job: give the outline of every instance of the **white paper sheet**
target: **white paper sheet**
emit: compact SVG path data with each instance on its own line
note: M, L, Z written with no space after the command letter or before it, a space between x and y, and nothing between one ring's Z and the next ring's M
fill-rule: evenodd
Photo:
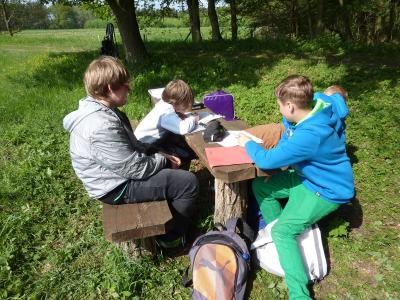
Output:
M247 136L257 143L262 143L262 140L247 132L243 130L241 131L236 131L230 130L232 131L227 131L225 136L223 140L220 142L216 142L219 144L224 147L229 147L238 146L238 138L241 133L245 134Z
M193 129L190 133L187 134L197 133L195 132L204 131L206 128L206 126L202 125L203 124L199 124L195 127L194 131Z
M164 91L164 87L161 88L151 89L148 90L148 92L150 95L150 96L161 100L162 98L162 92Z
M199 123L195 129L189 133L187 134L191 134L196 132L203 131L206 129L206 124L207 124L212 120L218 119L223 117L223 116L206 112L200 112L198 113L199 117ZM186 113L187 116L189 116L193 114L194 113Z
M206 112L200 112L199 115L199 124L207 125L210 121L224 117L222 115L214 114Z

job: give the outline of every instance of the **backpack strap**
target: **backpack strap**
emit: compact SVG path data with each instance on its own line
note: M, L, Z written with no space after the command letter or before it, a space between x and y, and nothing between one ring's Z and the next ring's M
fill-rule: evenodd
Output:
M189 278L189 270L190 266L188 266L185 271L182 277L182 283L184 287L188 287L192 285L192 280L193 279Z
M114 27L112 23L108 23L106 26L106 35L108 38L109 39L112 41L113 41L114 35L113 37L114 33Z
M215 231L222 231L226 230L226 228L222 223L218 222L214 224L213 229Z
M237 218L231 218L229 219L228 219L226 223L226 227L228 231L233 232L236 230L237 225L239 221L239 219Z
M231 232L235 232L237 227L237 229L241 232L239 233L245 238L247 243L250 244L255 240L255 234L251 227L242 219L240 218L231 218L227 220L226 225L227 230Z

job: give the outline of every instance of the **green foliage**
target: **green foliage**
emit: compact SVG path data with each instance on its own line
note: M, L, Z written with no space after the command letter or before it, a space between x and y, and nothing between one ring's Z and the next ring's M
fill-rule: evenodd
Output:
M106 24L110 22L105 20L99 19L90 19L85 22L83 28L99 28L104 29L106 28Z
M347 1L321 1L317 0L299 1L276 1L248 0L238 2L239 10L239 14L250 19L253 27L257 27L262 26L273 29L281 35L287 36L307 38L311 39L329 33L336 33L344 40L360 41L372 44L377 44L383 42L392 41L399 42L400 34L400 28L399 7L395 0L386 1L380 0L373 0L361 1L357 0Z
M62 128L62 118L77 107L77 100L83 97L82 75L88 63L97 56L104 30L24 31L13 37L0 36L0 217L0 298L109 299L189 299L191 291L180 286L181 274L188 264L187 257L169 258L162 256L131 261L116 246L105 241L102 235L101 209L99 203L89 199L71 167L68 151L68 135ZM398 219L399 211L398 185L400 173L398 140L400 77L397 49L390 45L378 47L344 43L335 36L328 35L318 40L243 40L214 43L206 40L200 46L183 42L187 29L162 28L147 30L147 45L152 56L150 61L129 67L134 77L134 89L124 110L130 118L140 120L151 109L147 88L162 86L173 78L183 78L194 88L196 98L201 100L204 94L223 88L235 95L235 109L239 118L253 125L281 120L272 89L283 78L292 73L304 74L312 78L316 91L335 83L343 85L349 92L350 115L347 121L347 150L352 163L357 191L356 200L328 222L327 236L332 270L329 276L313 288L318 299L396 299L400 297L398 286L400 272ZM284 280L258 269L253 275L250 299L275 299L288 297ZM208 173L196 173L201 179L201 202L197 225L200 230L211 229L213 204Z
M65 29L69 28L71 29L75 28L79 28L78 17L77 11L73 8L73 7L65 5L57 4L50 7L49 11L51 15L51 19L50 28L53 29Z
M88 3L76 6L65 5L61 3L59 4L55 4L49 7L50 29L63 29L86 28L105 28L106 20L110 20L113 18L109 16L108 10L103 6L98 7L94 3L90 4ZM99 16L100 19L96 19L94 16Z
M90 11L96 19L97 18L104 20L113 20L114 18L110 6L104 3L104 1L100 1L96 0L97 1L81 1L80 3L80 7L84 10Z
M48 28L49 24L47 15L48 13L47 8L42 4L38 2L14 1L3 1L6 8L7 14L10 20L10 24L9 24L14 31L25 29L43 29ZM0 24L0 31L7 31L6 26L4 20L4 14L3 7L1 7L0 14L1 21Z
M350 224L350 223L339 218L334 218L336 219L331 220L329 226L329 237L334 238L343 238L348 237L348 228Z

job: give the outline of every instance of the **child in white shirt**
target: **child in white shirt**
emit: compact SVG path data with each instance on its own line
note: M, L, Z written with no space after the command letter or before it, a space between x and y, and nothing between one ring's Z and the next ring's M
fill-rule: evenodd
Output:
M191 160L195 156L193 152L188 146L182 136L191 132L196 128L199 118L197 115L186 116L185 113L190 111L194 102L193 94L189 85L181 79L169 81L162 94L162 98L155 106L145 117L139 124L134 132L137 139L142 142L153 144L160 147L167 152L175 154L183 160Z

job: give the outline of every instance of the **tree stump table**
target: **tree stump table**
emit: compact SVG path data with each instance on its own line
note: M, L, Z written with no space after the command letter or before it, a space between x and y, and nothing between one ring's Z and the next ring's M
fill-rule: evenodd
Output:
M215 199L214 222L218 222L225 224L228 219L232 217L239 217L244 218L246 214L248 187L247 181L264 174L252 164L244 164L228 166L210 167L205 151L205 147L222 147L218 144L213 143L209 144L204 142L202 132L197 132L185 136L186 140L188 144L198 156L201 164L205 166L213 176L215 181ZM239 120L227 121L221 119L220 122L227 130L243 130L248 128L245 122Z

